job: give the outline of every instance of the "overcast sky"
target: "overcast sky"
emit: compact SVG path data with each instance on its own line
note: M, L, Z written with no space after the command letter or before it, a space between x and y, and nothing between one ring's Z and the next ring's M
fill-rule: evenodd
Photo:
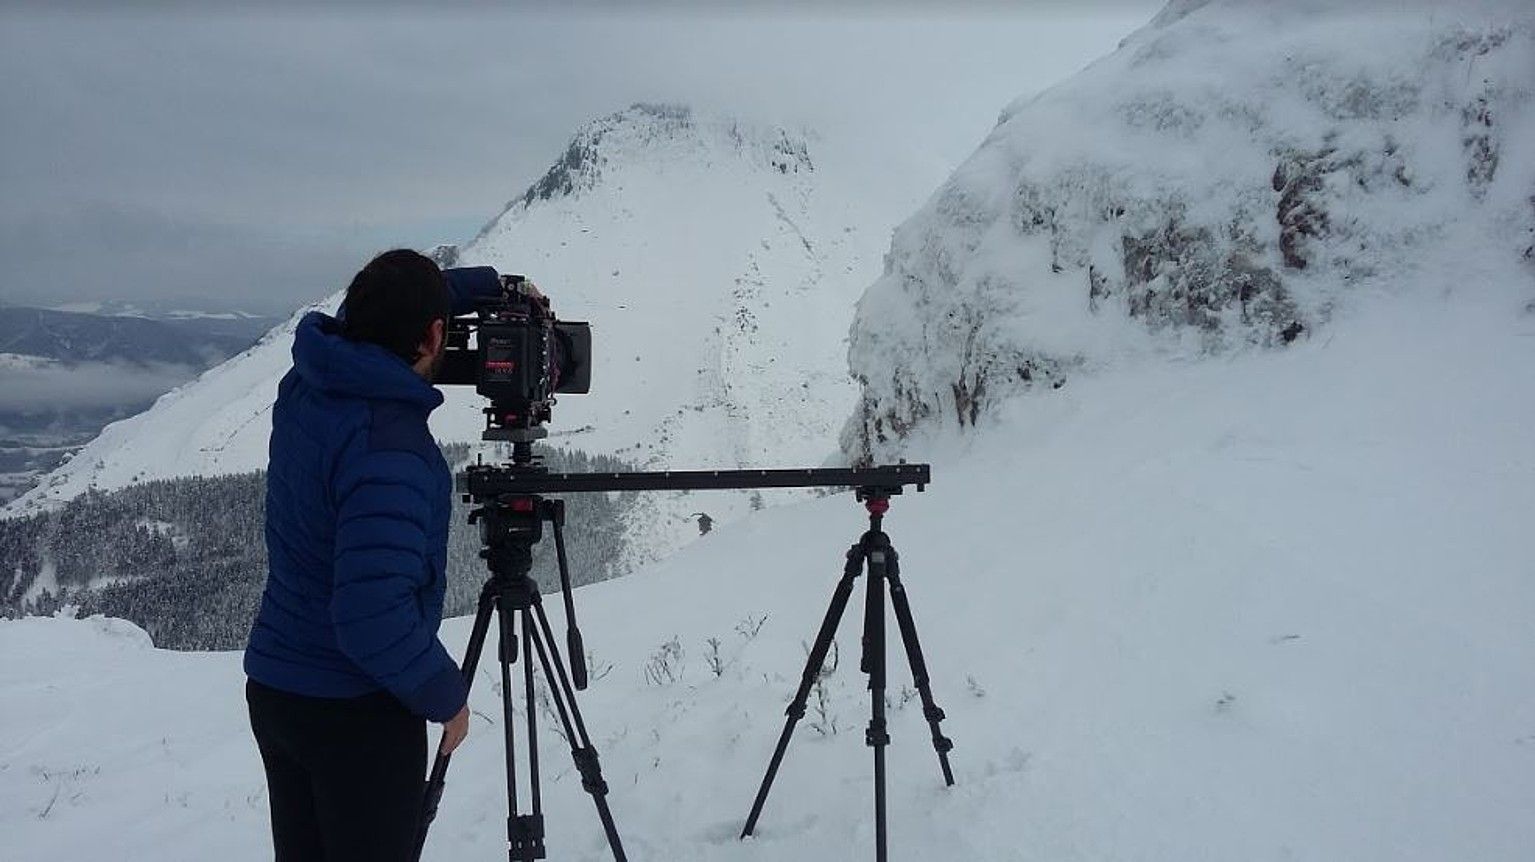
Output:
M591 7L578 15L553 6L435 8L376 4L264 5L258 10L155 4L136 12L112 5L7 4L0 13L0 303L45 304L112 298L280 313L339 288L370 253L385 247L465 240L544 171L581 123L639 101L681 102L755 121L806 125L855 145L901 147L938 181L977 145L1005 103L1049 85L1108 51L1156 12L1162 0L985 4L747 5L729 15L686 4Z

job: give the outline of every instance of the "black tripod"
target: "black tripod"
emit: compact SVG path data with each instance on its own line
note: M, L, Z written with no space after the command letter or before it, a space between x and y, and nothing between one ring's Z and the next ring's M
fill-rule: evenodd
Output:
M805 666L799 689L786 711L786 721L740 838L752 835L797 723L805 716L808 702L857 579L866 564L868 575L860 670L868 675L872 715L864 737L874 752L876 855L878 862L887 860L885 748L890 743L885 714L886 665L884 603L886 586L901 635L946 785L955 784L948 755L954 743L942 734L939 723L946 715L934 702L908 599L899 577L898 554L881 528L891 495L902 492L899 487L859 487L857 497L869 511L870 529L847 551L845 567Z
M544 520L552 525L567 615L573 687L584 690L587 682L584 651L575 621L563 535L564 506L561 500L548 500L532 493L475 499L484 505L471 514L470 521L480 523L489 577L482 590L462 669L467 684L472 685L493 614L497 618L508 803L508 857L511 862L529 862L545 857L533 662L538 659L584 789L591 794L616 862L627 862L606 797L607 789L596 754L576 704L572 684L560 656L535 582L530 576L533 546L541 539ZM511 668L518 658L519 632L523 662L523 682L531 811L522 814L518 801ZM427 785L414 859L419 859L442 795L451 755L438 753Z

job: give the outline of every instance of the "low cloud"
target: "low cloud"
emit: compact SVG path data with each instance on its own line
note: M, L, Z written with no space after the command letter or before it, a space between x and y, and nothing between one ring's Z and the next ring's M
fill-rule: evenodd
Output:
M85 363L69 366L52 363L32 368L0 367L0 415L42 415L82 410L98 410L129 407L148 402L196 376L198 369L174 365L135 366L103 363Z

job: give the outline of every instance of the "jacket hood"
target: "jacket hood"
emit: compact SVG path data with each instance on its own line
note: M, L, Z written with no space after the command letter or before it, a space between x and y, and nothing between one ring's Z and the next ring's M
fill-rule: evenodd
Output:
M350 341L341 335L338 320L326 314L312 311L304 315L297 325L292 353L295 370L307 383L330 395L356 398L400 401L415 404L428 413L444 402L442 393L416 373L404 360L375 344Z

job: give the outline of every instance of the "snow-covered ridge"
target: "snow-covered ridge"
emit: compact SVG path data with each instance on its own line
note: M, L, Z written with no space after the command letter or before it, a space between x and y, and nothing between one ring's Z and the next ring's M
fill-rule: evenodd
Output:
M112 317L130 317L165 320L260 320L267 316L237 310L212 312L199 310L169 307L162 303L147 308L133 303L117 300L107 301L84 301L56 304L47 308L53 311L89 314Z
M1507 300L1512 315L1535 294L1535 152L1521 143L1535 138L1535 11L1510 1L1460 4L1440 12L1415 4L1177 0L1111 54L1052 90L1009 106L980 148L897 233L884 272L860 302L848 358L863 387L863 405L844 431L844 449L853 457L889 455L918 424L972 425L997 403L1028 389L1061 386L1070 375L1154 353L1209 354L1256 346L1284 346L1317 331L1358 297L1524 285Z
M648 160L671 162L711 153L735 154L782 173L814 170L803 134L793 135L784 129L758 129L733 118L699 115L686 105L636 103L628 108L593 121L579 130L557 162L519 198L509 202L503 212L480 232L482 237L513 209L558 197L574 196L598 186L608 165Z

